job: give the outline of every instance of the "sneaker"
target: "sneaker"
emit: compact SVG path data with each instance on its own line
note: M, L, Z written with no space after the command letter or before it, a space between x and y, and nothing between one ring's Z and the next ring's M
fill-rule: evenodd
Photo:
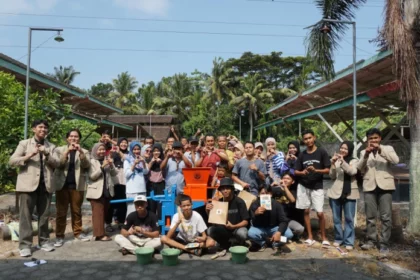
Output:
M63 246L64 242L64 239L62 238L56 238L56 240L54 244L54 247L59 247Z
M382 255L386 255L390 252L389 251L388 247L384 245L380 245L380 254Z
M374 244L373 244L370 242L363 244L361 247L362 250L369 250L373 248L374 248Z
M30 257L32 255L31 250L32 249L27 248L19 250L20 256L23 257Z
M354 249L353 246L348 245L344 247L346 248L345 249L348 251L352 251Z
M76 240L84 242L90 241L91 238L85 234L83 233L82 233L76 237L75 238Z
M258 252L262 252L265 251L266 247L267 249L267 245L266 244L262 245L259 249Z
M334 242L333 245L335 247L340 247L341 244L337 242Z
M46 243L40 246L41 251L42 250L48 252L54 251L55 250L54 245L53 247L50 243Z

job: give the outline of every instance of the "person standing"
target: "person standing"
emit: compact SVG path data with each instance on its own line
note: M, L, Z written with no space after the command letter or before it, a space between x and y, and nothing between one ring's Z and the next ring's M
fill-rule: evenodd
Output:
M266 160L265 164L266 164L267 173L269 174L270 184L273 186L277 185L278 186L281 179L281 170L283 166L284 162L284 155L281 151L277 151L276 144L276 140L272 137L268 137L265 142L266 146Z
M232 171L232 177L233 181L241 185L245 189L246 189L254 195L258 197L258 187L264 183L266 175L266 169L263 161L259 159L255 159L254 146L253 142L246 142L244 147L246 157L241 159L237 160Z
M86 185L86 174L90 166L90 157L87 150L80 147L81 132L77 129L71 129L66 135L67 145L59 147L55 149L55 157L59 160L59 164L54 172L53 178L53 182L56 192L56 237L55 247L61 247L64 243L68 207L70 204L71 223L75 239L82 241L89 241L89 238L82 233L82 207Z
M145 177L148 173L148 167L145 160L141 155L141 144L135 140L130 143L130 150L129 155L124 162L124 171L126 182L126 198L134 198L139 195L143 195L146 196L147 192ZM134 202L127 202L127 215L135 211Z
M228 170L226 171L230 171L233 167L235 162L234 159L234 153L231 151L227 149L227 138L225 135L221 135L217 137L218 141L218 147L221 152L223 152L227 155L228 161L224 160L226 159L221 159L226 162L228 166ZM222 156L223 158L223 155Z
M92 213L93 235L96 241L109 241L112 239L106 235L104 227L105 221L105 217L108 211L110 200L114 195L114 182L112 177L116 177L117 172L112 159L106 156L106 148L104 143L96 143L92 149L91 156L91 165L89 169L88 176L89 179L88 184L86 198L90 201L92 208Z
M299 177L299 183L297 191L297 197L296 208L300 209L304 209L304 217L305 227L308 234L308 238L305 242L306 245L311 246L316 242L313 238L312 230L310 220L310 209L313 208L317 213L322 240L322 246L325 248L329 248L330 244L326 237L325 226L325 219L323 211L324 200L323 179L323 174L329 174L330 164L331 166L330 159L326 150L315 145L316 136L312 130L304 130L302 134L303 141L307 148L304 152L300 153L295 166L295 175Z
M16 186L16 190L19 194L19 203L20 207L19 214L19 244L20 256L24 257L28 257L32 255L31 248L33 240L32 233L32 216L36 207L38 215L38 236L40 248L45 251L49 252L54 250L54 247L50 244L48 224L49 216L49 210L51 199L51 195L54 191L54 187L52 183L53 171L58 165L58 161L53 154L56 147L45 139L48 133L49 126L47 120L35 120L32 124L32 129L34 137L20 141L18 146L12 155L9 160L9 165L15 167L19 167L19 169Z
M354 221L356 210L356 200L360 198L359 194L356 176L358 160L353 157L354 146L352 142L348 141L344 141L340 146L340 150L339 153L334 155L331 160L330 176L334 183L327 193L332 211L335 235L335 239L333 245L334 247L345 246L346 250L352 250L354 247L355 236ZM344 212L345 222L343 232L342 221L342 212Z
M120 137L117 142L117 148L112 154L115 168L117 169L118 184L114 185L114 190L115 194L113 200L126 199L126 182L123 165L125 160L128 156L129 153L128 148L128 139L124 137ZM126 203L118 203L116 204L110 204L110 206L105 220L106 226L107 231L112 232L113 230L112 225L112 221L115 217L115 222L120 229L124 222L127 214L127 207Z
M166 186L165 186L169 194L172 190L172 185L177 185L176 189L177 195L183 193L185 182L184 176L182 172L183 168L187 167L191 167L191 164L187 157L184 156L182 144L179 142L174 142L172 146L173 149L167 151L163 160L160 166L161 170L165 170L166 175L165 182Z
M378 210L380 215L381 225L381 230L379 243L380 253L386 255L389 251L389 240L391 235L392 221L392 194L395 189L395 184L391 169L392 165L398 164L399 158L392 146L384 145L381 144L381 134L380 130L376 128L372 128L365 133L368 140L368 145L365 150L361 151L358 165L358 169L364 174L363 181L363 189L365 202L365 206L367 229L367 241L361 248L364 250L368 250L374 247L377 240L376 220Z
M296 161L299 156L300 152L300 145L299 141L290 141L288 144L288 149L284 163L282 166L281 171L281 175L282 175L287 172L291 174L291 175L295 175L295 167ZM295 184L297 188L297 180Z
M192 137L189 139L190 151L185 151L184 156L188 157L187 158L190 162L193 168L194 166L195 168L195 163L200 157L200 153L198 147L199 141L197 138L193 137Z

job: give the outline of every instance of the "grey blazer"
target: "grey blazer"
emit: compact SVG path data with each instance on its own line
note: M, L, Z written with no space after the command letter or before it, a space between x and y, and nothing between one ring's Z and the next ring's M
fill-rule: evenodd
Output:
M339 162L335 162L335 164L332 164L330 170L329 174L331 178L334 182L331 188L327 192L327 196L333 199L337 199L341 197L344 181L344 174L346 173L351 176L351 192L347 199L353 199L351 200L359 199L360 197L356 179L358 159L354 159L350 161L350 164L344 161L341 165Z
M361 151L360 158L358 165L358 169L364 174L363 181L363 191L366 192L373 191L377 186L384 190L395 190L394 176L392 175L391 168L392 165L398 164L399 158L392 146L384 145L380 145L381 152L376 154L376 156L372 153L369 154L368 158L365 158L365 150Z
M15 167L19 167L19 169L16 186L16 192L32 192L37 189L40 181L41 165L40 160L40 156L36 155L26 161L23 160L26 155L32 154L36 147L36 142L34 138L24 140L20 141L18 146L9 160L9 165ZM45 139L44 147L49 153L48 157L43 156L43 170L45 185L48 192L52 193L55 191L52 183L53 171L58 165L58 160L55 158L54 153L55 146L46 140Z
M91 199L98 199L102 196L104 184L104 175L101 169L101 165L99 161L95 159L91 159L91 164L88 173L88 181L86 198ZM105 167L105 173L107 185L105 186L109 191L111 196L114 197L114 185L116 181L115 176L117 175L117 171L115 168Z

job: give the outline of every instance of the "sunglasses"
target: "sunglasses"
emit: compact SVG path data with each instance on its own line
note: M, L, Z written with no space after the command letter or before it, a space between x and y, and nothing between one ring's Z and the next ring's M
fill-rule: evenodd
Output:
M150 153L152 151L150 149L146 149L145 151L146 153Z

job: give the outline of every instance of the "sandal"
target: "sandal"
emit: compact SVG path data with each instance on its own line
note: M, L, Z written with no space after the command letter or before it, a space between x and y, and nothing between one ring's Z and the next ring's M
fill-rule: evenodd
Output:
M107 236L103 236L102 238L97 237L96 240L97 241L110 241L113 239Z
M322 248L328 249L331 248L331 245L329 241L324 240L323 242L322 240Z
M310 239L308 239L304 241L304 244L308 246L309 247L315 244L316 242L317 241Z

